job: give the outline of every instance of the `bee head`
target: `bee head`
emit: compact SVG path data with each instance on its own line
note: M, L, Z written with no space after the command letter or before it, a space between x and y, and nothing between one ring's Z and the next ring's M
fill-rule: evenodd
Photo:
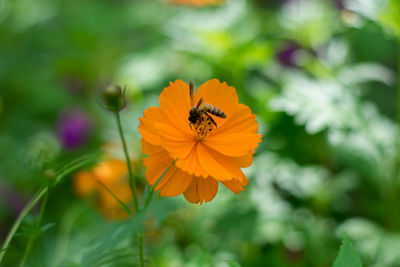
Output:
M196 123L196 118L193 116L189 116L188 119L191 123Z
M197 118L196 117L197 111L195 107L192 107L189 112L189 115L188 120L192 123L196 123Z

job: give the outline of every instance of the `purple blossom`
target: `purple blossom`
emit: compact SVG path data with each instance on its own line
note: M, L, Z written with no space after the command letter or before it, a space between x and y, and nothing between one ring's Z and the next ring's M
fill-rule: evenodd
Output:
M79 110L72 109L62 113L59 118L57 128L59 137L65 149L73 149L78 148L82 146L86 140L90 132L90 123L89 119L85 113Z
M335 6L340 10L341 10L345 9L345 5L344 0L333 0Z
M277 60L284 66L287 67L297 67L297 64L295 56L296 54L296 52L302 48L296 43L292 42L289 42L284 45L282 50L279 51L276 55Z

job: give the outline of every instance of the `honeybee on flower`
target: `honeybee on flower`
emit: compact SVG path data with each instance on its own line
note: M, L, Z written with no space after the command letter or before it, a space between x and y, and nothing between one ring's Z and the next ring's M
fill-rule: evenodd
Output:
M195 93L193 87L180 80L174 82L164 89L159 98L160 107L151 107L145 110L140 120L139 130L142 136L142 152L150 157L144 158L144 163L147 169L146 177L149 184L154 185L158 179L168 167L172 166L159 182L155 188L163 196L173 197L183 193L185 198L192 203L210 202L217 194L219 182L235 193L240 193L249 182L241 169L251 165L255 148L261 140L261 135L257 134L258 124L249 107L239 103L236 89L215 79L202 84Z

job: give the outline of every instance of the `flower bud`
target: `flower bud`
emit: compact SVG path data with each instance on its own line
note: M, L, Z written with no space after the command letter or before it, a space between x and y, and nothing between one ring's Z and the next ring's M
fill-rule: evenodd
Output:
M102 90L102 100L104 104L106 109L111 110L109 111L117 112L123 109L126 105L126 101L125 94L126 88L122 89L121 88L120 86L116 85L112 85Z

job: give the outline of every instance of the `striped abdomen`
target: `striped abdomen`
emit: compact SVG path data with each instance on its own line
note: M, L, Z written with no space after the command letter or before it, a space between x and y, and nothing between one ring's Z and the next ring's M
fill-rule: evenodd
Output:
M223 111L222 111L218 108L214 106L213 105L208 103L204 103L201 107L200 109L205 112L210 113L213 115L214 115L221 118L226 118L226 116Z

